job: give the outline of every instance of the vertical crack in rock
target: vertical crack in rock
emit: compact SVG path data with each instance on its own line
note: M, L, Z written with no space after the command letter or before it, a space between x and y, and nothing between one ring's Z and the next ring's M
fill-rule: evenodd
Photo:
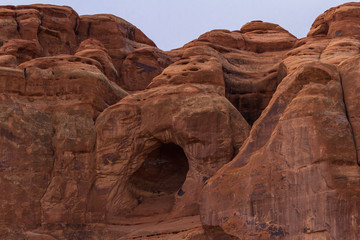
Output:
M76 17L75 24L74 28L74 32L76 36L77 34L77 33L79 26L80 22L80 18L77 14Z
M17 30L20 37L22 37L20 31L20 27L17 17L18 19L18 15L15 9L14 11L15 15L14 18L16 22L17 26Z
M42 200L48 191L51 184L53 178L55 174L54 173L55 168L56 154L56 147L52 141L52 150L53 152L52 157L53 155L52 163L52 167L50 172L51 172L48 184L39 200L40 204L41 206L42 204ZM56 131L55 129L53 125L52 137L53 139L56 133ZM44 208L42 207L41 207L42 209Z
M350 120L349 114L345 99L345 94L343 84L343 80L340 72L339 75L341 87L343 99L343 102L345 110L345 114L348 121L349 125L350 126L353 139L355 147L356 156L356 160L359 167L360 167L360 163L358 150L358 146L360 143L357 142L353 128L352 124Z
M87 32L87 38L91 37L90 36L92 24L92 22L89 22L88 25L87 30L86 34Z

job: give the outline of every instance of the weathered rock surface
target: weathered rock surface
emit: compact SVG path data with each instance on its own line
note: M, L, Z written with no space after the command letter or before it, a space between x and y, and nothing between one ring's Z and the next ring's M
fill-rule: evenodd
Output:
M358 34L349 30L353 26L357 26L357 17L353 14L360 6L359 4L346 4L326 12L316 20L307 38L299 40L283 58L280 67L285 75L268 105L252 128L250 135L233 161L222 168L207 182L202 197L201 210L202 222L206 227L211 239L217 239L214 233L226 237L234 237L241 239L359 239L359 204L353 199L359 199L360 170L357 158L357 120L358 96L357 90L359 42ZM314 34L314 28L323 29L329 24L329 31ZM343 36L334 32L344 28ZM345 27L343 19L351 26ZM340 64L339 71L335 68Z
M11 55L15 57L16 57L18 63L22 63L33 59L34 58L40 57L42 52L42 48L38 42L37 41L29 40L17 39L13 39L7 41L1 46L0 51L2 55Z
M86 190L90 188L93 173L91 168L85 169L87 164L92 166L91 155L95 141L94 119L103 109L119 100L127 94L122 89L110 82L90 59L65 55L56 57L39 58L23 63L17 69L1 67L0 87L1 97L0 101L1 111L0 139L1 149L0 160L1 164L0 199L1 216L0 233L1 238L10 239L20 238L17 233L25 230L38 228L43 224L47 224L53 219L61 219L60 224L71 221L79 224L86 205L81 205L87 199ZM74 189L80 192L76 195L72 195Z
M185 82L179 85L177 75L182 76L183 71L175 71L169 81L127 97L104 111L97 120L96 167L98 178L95 182L90 201L94 201L90 208L94 216L100 215L102 221L124 224L146 222L199 214L198 199L203 183L208 179L222 166L231 160L248 135L249 127L241 115L218 91L219 81L197 82ZM212 64L207 64L205 60L202 67L198 65L193 79L202 79L204 72L211 71ZM108 203L101 208L99 202Z
M79 47L74 55L77 56L91 58L97 61L101 64L101 66L100 70L105 74L107 78L113 82L118 82L119 80L119 75L112 62L112 60L104 46L100 41L93 39L90 38L81 42Z
M212 56L218 59L222 66L226 90L226 96L233 105L240 111L247 121L251 124L259 117L262 111L267 105L279 82L283 76L283 72L278 68L284 54L293 47L297 39L278 25L259 21L254 21L243 26L240 31L214 30L202 35L197 39L187 44L182 48L169 53L174 59L185 59L191 56L201 55Z
M359 68L360 64L360 60L359 56L355 56L341 63L339 69L341 74L343 90L344 97L344 101L346 105L347 114L353 131L353 136L357 154L357 161L360 166L360 158L359 160L360 152L360 114L359 109L360 103L359 97L360 77Z
M360 31L358 27L360 23L359 12L360 10L359 3L347 3L330 9L318 17L313 24L307 36L320 36L324 35L331 38L351 36L354 37L359 37Z
M146 88L152 80L152 79L158 75L168 66L173 62L170 57L162 51L154 47L142 47L131 52L125 59L122 65L121 74L121 83L120 85L124 87L124 89L131 91L142 90Z
M292 238L297 239L338 239L345 235L350 239L358 237L358 224L349 220L358 217L358 203L352 200L359 198L360 169L356 160L356 153L350 124L347 119L339 77L335 69L327 65L304 65L283 79L272 99L260 118L253 127L249 138L233 161L218 172L214 178L210 179L204 191L202 207L203 224L210 226L220 226L228 234L244 239ZM220 203L225 203L222 208Z
M162 70L171 63L169 57L156 47L154 43L144 35L141 31L131 24L120 18L112 15L102 14L97 15L90 15L80 16L79 26L77 30L77 37L78 41L82 41L91 38L99 40L105 47L108 51L116 70L120 76L115 82L126 90L131 91L141 90L145 89L153 77L161 73Z
M137 28L119 17L105 14L80 16L71 8L50 5L6 6L0 8L0 239L185 239L189 240L234 239L360 239L360 176L359 157L360 135L359 109L360 65L359 3L349 3L328 10L316 19L306 38L297 39L279 25L258 21L247 23L238 31L213 30L180 48L165 52L161 50Z
M12 67L26 61L39 57L55 56L61 54L74 54L95 59L101 63L108 78L125 89L132 91L145 89L148 83L166 67L171 63L169 57L155 46L153 42L149 39L137 28L119 17L105 14L80 16L70 7L35 4L36 5L8 6L0 7L0 25L2 30L0 36L1 47L0 55L11 55L16 57L17 61L6 59L2 66ZM127 69L135 70L130 73Z

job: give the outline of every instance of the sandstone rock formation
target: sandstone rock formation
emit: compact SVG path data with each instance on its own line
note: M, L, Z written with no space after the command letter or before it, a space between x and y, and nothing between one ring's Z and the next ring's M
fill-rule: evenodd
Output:
M185 58L196 55L205 55L212 56L218 59L222 66L226 89L226 96L233 105L240 111L247 121L251 124L258 118L263 110L267 105L279 82L282 77L283 73L278 66L284 54L293 47L297 39L278 25L259 21L254 21L243 26L240 31L214 30L202 35L197 39L187 44L182 49L174 50L169 54L175 58Z
M96 149L96 167L98 178L94 184L94 189L89 200L93 202L94 214L98 215L100 199L108 203L104 208L105 220L111 223L121 223L126 224L159 220L170 217L198 215L198 197L204 182L212 176L220 167L231 160L248 135L249 129L248 125L236 109L222 96L217 95L210 87L184 84L180 85L154 88L128 97L103 112L96 121L97 136Z
M9 239L16 237L7 232L7 228L26 230L30 228L35 228L47 222L47 210L50 206L56 204L64 207L50 218L56 218L58 214L66 214L67 211L74 212L73 206L63 206L64 202L74 201L81 205L81 198L87 198L83 193L66 200L62 195L75 188L83 191L90 187L91 169L87 172L84 167L88 164L93 165L89 156L95 142L94 127L94 119L103 109L119 100L127 94L122 89L109 81L90 59L64 55L55 57L38 58L19 65L17 69L2 67L1 72L1 144L1 167L2 171L0 188L2 193L0 197L1 215L1 225L7 227L1 229L1 237L9 235ZM54 183L56 187L51 188Z
M360 217L360 121L359 105L360 67L359 3L349 3L328 10L316 19L306 38L298 39L276 24L254 21L235 31L215 30L206 33L180 48L165 52L161 50L135 26L116 16L103 14L80 16L71 8L49 5L0 6L0 239L185 239L189 240L234 239L360 239Z
M358 63L357 59L359 38L355 32L337 36L316 30L324 18L330 21L325 23L341 29L343 25L335 23L338 19L336 12L345 18L352 16L360 8L360 4L346 4L326 12L316 20L307 38L299 40L295 45L284 57L280 65L285 75L268 105L252 128L250 135L233 161L219 170L215 176L208 181L203 193L201 207L202 222L210 235L243 239L359 239L359 205L355 199L359 199L360 170L357 158L357 118L358 96L356 84ZM357 19L352 19L346 28L357 26Z
M243 239L262 239L290 237L294 239L339 239L347 235L349 240L357 238L358 223L347 221L358 216L358 203L354 200L360 197L358 186L360 178L360 169L356 160L356 152L351 127L347 119L339 77L334 67L322 64L304 65L283 79L268 106L253 127L248 140L241 149L237 157L229 164L218 172L208 183L204 191L202 208L203 224L209 226L220 226L227 233ZM224 202L224 209L219 203Z
M131 24L120 18L112 15L101 14L92 16L79 16L74 10L69 7L63 7L51 5L39 5L5 6L1 7L0 12L0 23L2 31L0 35L0 40L2 44L0 51L0 56L11 55L17 58L17 64L30 60L37 57L54 56L61 54L73 54L77 51L77 55L88 57L99 60L106 72L109 79L127 90L143 90L155 75L161 70L171 63L169 57L163 54L161 50L157 49L150 50L155 55L149 59L149 48L156 45L149 39L137 28ZM130 65L134 69L139 68L141 69L145 67L145 71L135 71L131 74L127 73L123 73L123 68L127 69ZM133 85L127 83L130 77L140 79L145 83L142 84L133 83ZM131 54L130 59L123 65L129 54ZM94 40L100 41L100 48L98 45ZM7 60L11 62L10 66L13 67L13 61ZM85 44L81 42L85 40Z

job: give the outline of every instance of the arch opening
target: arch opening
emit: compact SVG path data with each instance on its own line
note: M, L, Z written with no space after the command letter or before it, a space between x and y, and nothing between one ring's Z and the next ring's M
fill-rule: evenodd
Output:
M143 217L169 213L174 205L175 197L180 191L183 195L183 192L181 188L186 178L189 167L188 160L182 148L173 143L162 144L145 157L144 161L138 170L130 177L128 182L129 190L133 197L137 202L130 214L133 217Z

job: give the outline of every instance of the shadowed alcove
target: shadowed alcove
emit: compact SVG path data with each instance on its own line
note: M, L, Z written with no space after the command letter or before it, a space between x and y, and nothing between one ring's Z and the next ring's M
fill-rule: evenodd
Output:
M144 161L134 174L132 174L128 181L129 190L133 197L133 198L137 200L137 205L130 214L131 217L142 217L166 213L170 212L175 200L175 194L181 195L185 193L180 189L186 178L187 173L189 169L188 160L182 148L175 144L171 143L163 144L162 144L145 157Z

